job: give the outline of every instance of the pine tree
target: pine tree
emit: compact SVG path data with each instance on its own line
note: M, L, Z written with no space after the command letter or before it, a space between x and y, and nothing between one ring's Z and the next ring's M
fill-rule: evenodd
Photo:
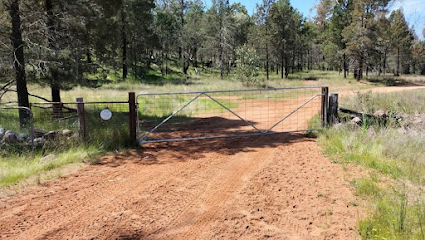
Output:
M391 36L391 40L392 46L396 56L396 62L395 75L398 76L400 75L400 70L402 63L402 58L406 58L410 51L411 45L412 47L413 37L406 21L402 10L398 9L398 10L392 12L390 16L391 28L390 26Z

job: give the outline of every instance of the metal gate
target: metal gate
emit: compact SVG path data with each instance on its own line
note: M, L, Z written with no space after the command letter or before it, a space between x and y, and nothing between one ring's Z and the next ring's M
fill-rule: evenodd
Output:
M326 121L328 87L293 87L291 88L279 88L244 90L214 91L169 93L151 93L141 94L137 96L138 116L138 135L140 144L166 142L234 137L255 136L282 133L320 130Z

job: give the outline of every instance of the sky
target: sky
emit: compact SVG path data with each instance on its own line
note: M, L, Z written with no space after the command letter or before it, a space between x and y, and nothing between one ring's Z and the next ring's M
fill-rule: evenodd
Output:
M403 7L403 9L406 19L409 23L411 28L413 26L416 31L416 33L420 39L424 39L422 32L422 30L425 26L425 0L397 0L390 6L390 10L395 10ZM291 4L302 13L305 17L310 18L314 17L315 13L312 9L318 0L290 0ZM255 11L256 4L262 2L262 0L230 0L230 3L239 2L246 6L247 11L251 14ZM210 0L204 0L208 6L210 4Z

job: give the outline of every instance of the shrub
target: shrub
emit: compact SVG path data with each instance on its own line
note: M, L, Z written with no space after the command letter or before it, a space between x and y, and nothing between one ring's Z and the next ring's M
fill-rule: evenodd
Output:
M266 88L267 86L264 79L258 79L259 74L259 70L260 60L255 49L250 48L245 45L237 49L236 53L237 55L237 72L236 77L242 82L244 86L249 87L254 86Z

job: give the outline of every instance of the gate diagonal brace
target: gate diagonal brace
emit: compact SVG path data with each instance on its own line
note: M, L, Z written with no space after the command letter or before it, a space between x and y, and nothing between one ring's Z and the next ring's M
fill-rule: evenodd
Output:
M312 97L305 102L299 106L297 108L287 115L280 120L267 130L263 132L262 133L266 134L273 130L275 127L284 121L300 109L316 98L316 97L321 96L323 95L321 94L319 94Z
M237 117L248 125L252 127L259 132L262 133L262 131L260 130L251 123L247 121L236 113L229 108L224 105L215 99L208 95L209 94L204 93L203 95L204 95L221 106L222 107Z
M163 121L150 131L141 137L141 141L142 141L147 138L150 134L157 130L157 129L168 121L176 115L182 111L188 106L196 100L201 96L204 94L202 93L200 93L194 98L178 110L176 111L171 115L165 119Z
M165 119L159 124L147 133L142 136L139 141L142 143L146 141L143 141L152 133L154 132L160 127L182 111L192 103L197 100L197 99L203 95L210 99L228 111L254 129L259 133L248 134L251 135L263 135L270 134L273 129L277 126L295 113L317 97L319 96L323 96L323 94L319 94L315 95L306 101L295 109L290 113L285 116L277 122L271 127L267 130L266 131L262 131L233 111L209 95L208 93L204 92L200 92L199 94L179 109ZM193 138L196 139L211 139L216 137L206 137L204 138ZM158 141L153 141L156 142Z

